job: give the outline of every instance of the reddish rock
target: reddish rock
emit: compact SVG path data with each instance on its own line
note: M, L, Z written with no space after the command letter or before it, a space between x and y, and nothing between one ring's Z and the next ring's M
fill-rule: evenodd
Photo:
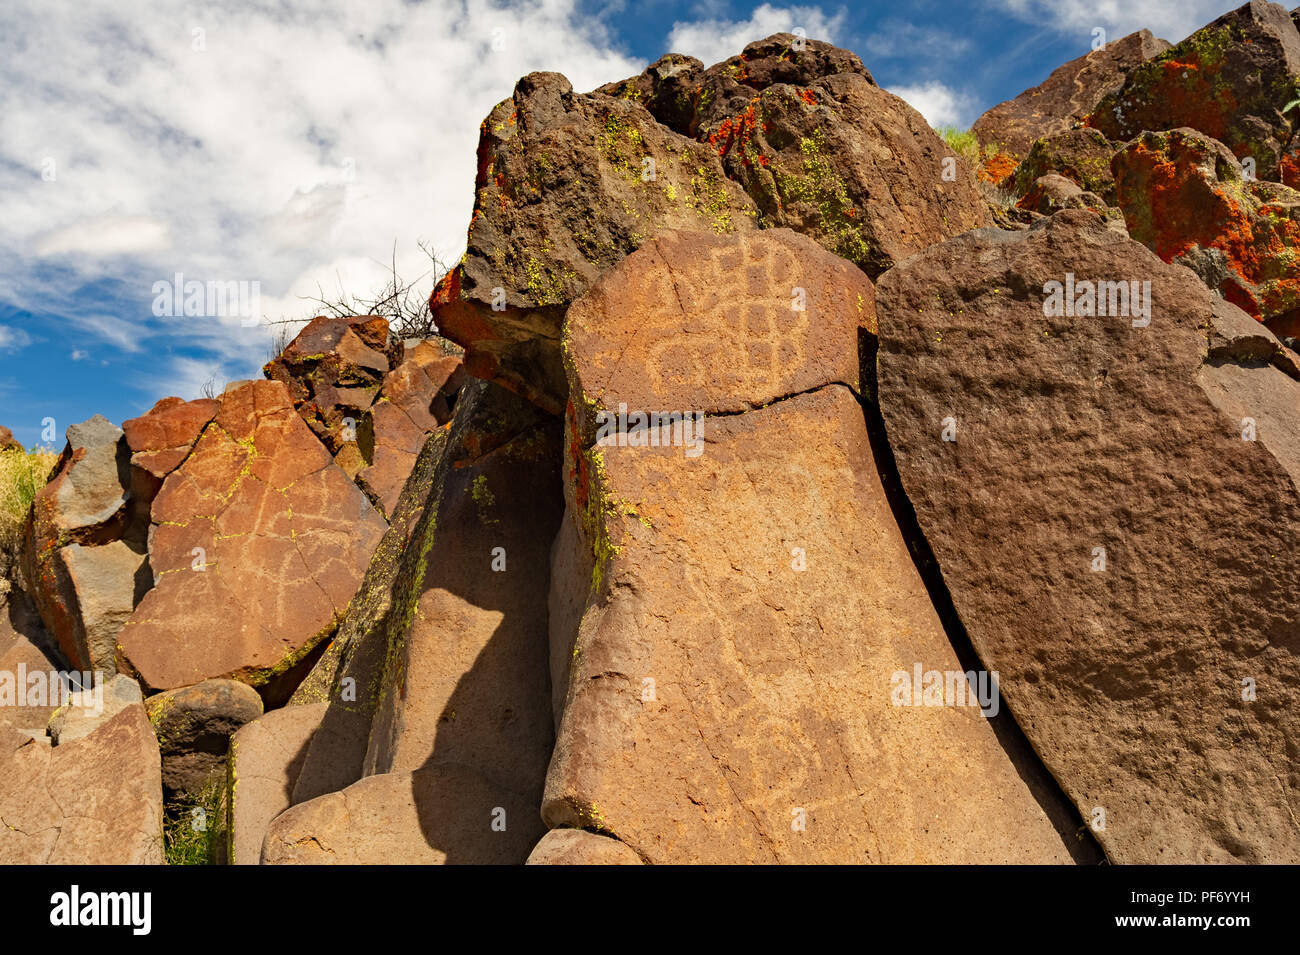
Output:
M1118 202L1123 209L1130 234L1168 262L1186 259L1206 250L1217 250L1223 268L1216 284L1203 267L1195 269L1226 298L1260 320L1276 320L1300 308L1300 268L1295 259L1295 250L1300 244L1300 193L1280 184L1244 179L1234 155L1222 144L1189 128L1143 134L1114 156Z
M1043 215L1048 215L1066 208L1100 209L1104 204L1103 200L1096 194L1082 190L1074 181L1050 172L1036 180L1017 204L1019 208L1031 210Z
M0 723L0 837L0 864L93 865L163 864L162 797L158 744L142 706L138 703L127 707L88 736L54 747Z
M1295 432L1300 383L1260 357L1281 350L1262 327L1216 297L1187 270L1164 263L1139 243L1115 234L1090 212L1066 211L1023 233L973 232L935 247L885 276L879 284L879 401L898 472L957 613L985 667L999 671L1002 697L1113 863L1296 862L1300 846L1290 792L1299 774L1300 673L1293 633L1300 582L1300 441ZM1107 315L1057 315L1048 281L1072 285L1071 301L1086 306L1084 283L1150 281L1150 310L1106 306Z
M1050 782L1027 751L1010 756L977 708L896 706L890 695L896 673L914 668L963 671L908 554L882 486L866 421L856 395L860 344L873 330L870 280L804 238L773 232L727 239L667 233L630 256L569 310L566 338L574 409L566 434L566 526L554 550L551 601L552 681L565 688L542 812L548 826L597 830L651 863L1069 861L1070 852L1056 825L1073 827L1059 803L1049 818ZM634 410L706 413L703 433L642 442L634 431L591 439L595 415L623 404ZM791 286L806 288L807 313L791 312ZM730 349L728 363L710 350L720 340ZM917 766L943 766L939 774L915 774ZM662 295L666 277L681 295Z
M1252 0L1132 70L1123 87L1102 99L1087 122L1112 140L1125 142L1144 132L1190 127L1225 144L1239 158L1252 157L1259 179L1277 180L1281 158L1294 133L1294 112L1284 115L1283 108L1300 95L1300 35L1286 10L1275 3Z
M1036 140L1065 132L1083 121L1104 97L1120 88L1133 70L1148 59L1169 49L1170 45L1144 29L1094 50L1059 67L1042 83L988 110L971 127L982 146L999 148L1019 160L1029 153Z
M124 422L122 428L131 455L132 487L137 498L144 502L146 508L161 487L162 481L186 459L198 437L216 413L220 403L214 399L199 399L187 402L171 396L161 400L145 415Z
M21 443L16 441L11 430L6 427L0 426L0 452L12 450L21 451L26 451Z
M386 376L378 398L362 419L358 440L363 460L367 462L356 474L356 480L386 517L391 515L414 464L430 433L450 421L456 397L467 377L459 358L444 354L431 343L422 342L408 351L404 362Z
M187 686L215 676L239 679L267 692L327 637L354 594L385 525L379 515L296 414L285 386L273 380L235 385L221 397L218 413L201 435L188 459L168 477L153 504L149 556L156 583L140 604L119 639L121 660L152 690Z

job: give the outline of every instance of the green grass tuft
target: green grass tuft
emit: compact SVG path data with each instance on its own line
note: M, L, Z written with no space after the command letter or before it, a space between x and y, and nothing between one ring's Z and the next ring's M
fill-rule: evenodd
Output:
M27 514L35 495L44 487L57 458L52 452L40 451L29 453L14 450L0 451L0 550L15 554L21 541Z

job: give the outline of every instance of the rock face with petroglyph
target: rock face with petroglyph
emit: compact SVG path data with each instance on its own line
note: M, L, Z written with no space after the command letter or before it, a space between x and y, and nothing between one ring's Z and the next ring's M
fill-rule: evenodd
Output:
M168 476L152 505L149 560L155 583L124 628L118 643L122 663L153 691L191 685L213 676L239 679L274 695L280 681L330 633L354 594L384 528L384 521L298 416L282 382L264 381L234 385L221 396L219 408L182 465Z
M854 53L780 33L746 47L744 53L708 69L691 57L665 56L640 76L579 96L559 74L533 74L520 81L512 98L496 107L482 126L475 208L465 260L442 280L431 301L442 333L467 348L467 366L474 374L500 382L555 413L564 406L565 382L558 346L564 309L609 268L664 228L739 234L759 227L787 226L805 233L873 275L933 242L990 221L970 170L959 161L944 167L950 151L913 108L877 86Z
M860 338L874 334L873 285L858 269L791 231L778 230L722 240L700 234L665 233L629 257L571 309L566 334L573 402L567 430L566 516L552 565L586 569L552 577L552 679L565 688L542 814L548 825L591 829L619 840L648 862L1069 862L1068 846L977 708L894 706L890 681L920 660L927 669L962 670L909 556L878 475L858 390ZM627 411L707 413L698 445L670 428L597 438L599 413Z
M1023 234L980 230L939 245L885 276L879 285L879 392L884 421L902 481L962 622L985 667L1000 671L1002 695L1041 758L1090 824L1111 862L1294 862L1300 859L1300 832L1296 828L1298 642L1294 601L1300 582L1300 504L1294 412L1300 393L1292 362L1265 329L1208 291L1190 271L1163 263L1143 246L1110 230L1092 213L1067 210ZM1149 321L1108 286L1088 304L1088 283L1150 282ZM1052 280L1069 286L1072 316L1057 310Z

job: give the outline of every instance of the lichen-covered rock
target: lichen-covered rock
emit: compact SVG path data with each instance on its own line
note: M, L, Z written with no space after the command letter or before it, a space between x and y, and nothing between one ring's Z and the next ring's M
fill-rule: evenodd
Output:
M152 507L149 560L156 583L140 603L119 637L119 658L151 691L188 686L216 676L238 679L260 688L272 700L304 674L294 670L331 632L356 590L386 524L299 417L282 382L260 381L235 385L221 396L219 410L184 463L167 478Z
M0 864L98 865L163 864L162 816L159 747L142 705L129 705L89 735L55 747L0 723Z
M557 345L564 308L607 269L663 227L711 229L722 233L756 228L756 209L740 187L728 180L713 149L667 129L634 100L598 93L575 95L567 79L556 73L533 73L520 80L512 97L494 108L482 125L474 211L465 259L442 279L431 300L440 332L466 348L466 369L480 378L495 379L554 413L562 409L564 378Z
M1296 862L1300 857L1293 796L1300 770L1296 747L1300 676L1294 635L1300 579L1300 441L1295 432L1300 382L1261 358L1263 328L1212 294L1189 270L1163 263L1141 244L1117 234L1092 213L1071 209L1025 232L976 231L934 247L883 277L878 286L880 406L898 472L955 608L984 666L1000 673L1001 696L1114 863ZM1118 283L1135 283L1138 298L1121 299Z
M1035 141L1015 171L1015 191L1022 196L1028 192L1036 180L1045 175L1056 174L1071 180L1083 190L1094 193L1108 204L1114 204L1115 198L1114 176L1111 170L1111 159L1122 144L1112 143L1096 129L1081 127L1049 135Z
M158 738L162 757L163 785L169 792L196 795L224 774L230 739L239 728L261 716L263 712L263 703L257 692L245 683L227 679L209 679L195 685L167 691L151 696L144 704Z
M1055 69L1043 83L991 108L976 121L972 128L982 146L999 147L1018 159L1027 156L1036 140L1065 132L1085 119L1107 95L1119 89L1132 71L1149 58L1168 50L1170 45L1144 29L1094 50Z
M1259 320L1270 321L1300 309L1300 267L1295 258L1300 243L1300 192L1276 183L1245 179L1235 157L1224 145L1190 128L1143 134L1117 153L1113 160L1118 201L1123 210L1130 234L1168 262L1195 255L1200 250L1216 250L1222 254L1223 279L1216 289L1229 300ZM1207 280L1217 275L1199 266L1195 270Z
M1273 3L1251 0L1134 69L1121 89L1103 98L1087 122L1112 140L1125 142L1145 131L1163 131L1188 126L1225 144L1240 159L1253 158L1259 179L1277 180L1282 155L1294 132L1294 112L1284 115L1283 108L1300 94L1300 34L1285 8Z
M228 793L230 812L228 865L255 865L259 863L263 841L271 821L291 806L291 798L312 737L328 705L322 702L308 705L291 705L265 714L239 728L230 740L228 767Z
M555 752L548 772L543 817L550 827L587 828L614 837L648 862L1070 861L1069 849L1048 813L1050 782L1026 751L1010 756L976 708L896 706L890 688L900 670L961 670L892 515L858 399L859 344L873 333L872 285L864 274L800 236L782 230L727 238L668 232L631 255L570 309L566 330L573 408L566 434L566 522L552 558L552 680L564 689ZM596 420L622 404L629 413L687 412L692 430L632 419L624 431L600 429ZM916 775L917 765L942 767L942 773ZM1055 823L1073 830L1058 802Z
M1072 180L1053 172L1037 178L1017 204L1020 209L1028 209L1043 215L1050 215L1065 208L1097 209L1099 212L1105 205L1103 200L1094 193L1083 190Z

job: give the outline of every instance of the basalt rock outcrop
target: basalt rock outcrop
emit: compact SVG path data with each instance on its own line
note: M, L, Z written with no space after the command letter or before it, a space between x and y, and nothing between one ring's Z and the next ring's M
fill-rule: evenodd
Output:
M883 277L879 285L879 401L898 471L960 619L985 666L998 671L1005 703L1114 863L1295 862L1300 856L1300 835L1295 822L1298 650L1295 599L1300 577L1300 504L1294 418L1300 383L1268 360L1282 348L1261 326L1210 292L1190 271L1165 263L1088 212L1066 210L1025 233L976 231L936 246Z
M947 148L913 108L877 86L855 55L781 33L747 47L742 55L707 69L691 58L665 57L640 76L578 96L558 74L533 74L520 81L512 98L496 107L482 126L475 207L465 259L440 282L430 302L442 333L465 347L471 373L504 384L554 414L564 408L566 384L558 342L565 309L604 272L664 228L737 234L763 227L788 226L805 233L874 275L934 241L991 222L970 170L959 162L944 176Z

